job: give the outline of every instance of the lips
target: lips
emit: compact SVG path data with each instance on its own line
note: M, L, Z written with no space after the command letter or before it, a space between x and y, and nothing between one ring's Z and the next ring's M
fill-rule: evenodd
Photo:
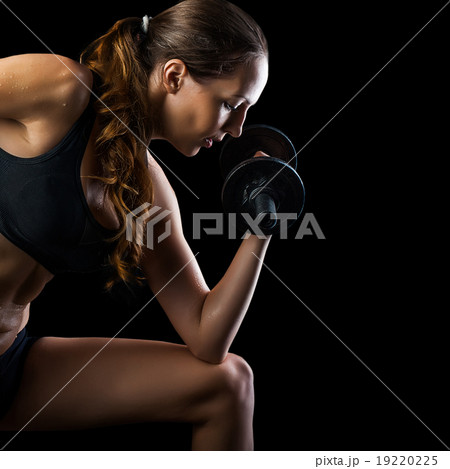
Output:
M207 148L211 148L214 142L220 142L223 140L224 136L220 137L209 137L204 139L205 144L203 145Z

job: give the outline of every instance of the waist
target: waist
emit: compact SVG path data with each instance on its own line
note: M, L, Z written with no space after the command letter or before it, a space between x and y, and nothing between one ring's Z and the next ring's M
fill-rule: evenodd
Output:
M27 305L23 311L21 319L18 323L18 326L13 328L9 330L3 330L2 327L3 326L1 318L1 308L0 311L0 356L4 354L13 344L20 335L25 333L26 325L29 319L29 305Z
M7 348L11 345L18 333L23 330L29 319L30 303L39 295L46 285L54 276L46 269L0 234L0 254L1 258L0 265L0 354L5 352Z

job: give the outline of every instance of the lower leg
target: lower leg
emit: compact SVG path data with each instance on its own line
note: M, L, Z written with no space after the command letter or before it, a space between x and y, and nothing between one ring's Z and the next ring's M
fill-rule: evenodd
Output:
M219 415L201 424L195 424L193 429L192 450L227 451L253 451L253 410L249 411L244 411L239 415Z
M235 356L229 356L228 371L225 375L226 379L221 387L222 391L215 396L207 405L205 414L209 416L200 423L194 424L192 446L192 450L253 450L253 423L254 401L253 378L251 370L243 360Z

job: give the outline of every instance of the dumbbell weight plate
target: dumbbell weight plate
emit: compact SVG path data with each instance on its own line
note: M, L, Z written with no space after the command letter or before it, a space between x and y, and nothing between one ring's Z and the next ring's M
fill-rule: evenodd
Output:
M299 217L303 209L305 196L305 192L302 180L294 169L284 161L270 157L256 157L244 161L232 170L225 181L222 191L222 203L226 213L235 213L237 226L240 231L245 231L248 226L241 214L249 213L254 221L256 216L254 210L254 196L259 190L270 195L275 203L276 213L281 214L294 214ZM279 230L280 224L279 219L276 224L270 228L259 227L264 234L270 234ZM295 219L287 221L287 226L293 225Z
M257 151L261 151L271 156L286 162L296 170L297 164L296 151L290 139L281 131L273 127L265 125L253 125L245 128L239 138L234 138L228 137L223 146L220 157L220 163L223 177L226 178L233 168L242 162L253 157Z

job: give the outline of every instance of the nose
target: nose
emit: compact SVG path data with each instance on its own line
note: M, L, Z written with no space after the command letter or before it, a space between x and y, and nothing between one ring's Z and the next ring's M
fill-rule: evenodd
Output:
M237 138L241 136L247 112L246 110L242 110L241 112L237 112L232 115L227 121L223 129L227 133L231 135L232 137Z

